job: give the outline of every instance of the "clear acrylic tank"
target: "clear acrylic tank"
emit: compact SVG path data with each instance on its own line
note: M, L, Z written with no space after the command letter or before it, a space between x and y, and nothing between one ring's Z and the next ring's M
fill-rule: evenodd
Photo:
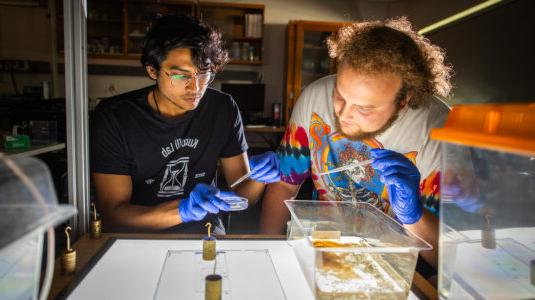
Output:
M419 250L431 250L430 245L416 236L378 209L367 203L294 200L285 200L291 214L290 239L302 239L301 244L295 244L308 249L295 251L303 268L308 281L315 293L317 299L406 299L412 282ZM309 271L303 262L306 252L313 256L313 262Z
M442 142L439 273L439 294L441 298L456 299L535 299L535 104L504 104L500 105L461 105L453 108L444 127L433 130L431 137Z
M11 158L4 156L0 158L0 299L37 299L38 295L41 266L41 255L43 248L43 234L47 229L60 223L76 213L76 208L66 205L58 205L48 169L42 162L34 158Z

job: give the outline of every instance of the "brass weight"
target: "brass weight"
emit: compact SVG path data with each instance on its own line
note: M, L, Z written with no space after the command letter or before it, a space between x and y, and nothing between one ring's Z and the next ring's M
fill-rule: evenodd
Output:
M487 249L494 249L496 248L496 244L495 231L490 221L490 215L486 215L484 218L483 223L483 228L481 232L481 246Z
M70 232L72 227L68 226L67 226L64 231L66 235L67 241L67 246L66 250L63 251L61 257L61 273L64 275L69 275L74 273L76 268L76 252L75 250L71 248L69 231Z
M208 228L208 236L203 238L203 260L205 260L210 261L215 259L216 257L216 241L215 237L211 236L211 223L207 222L204 226Z
M220 275L216 274L211 274L206 276L205 281L205 300L220 300L222 295L222 278Z
M91 221L90 228L90 234L91 238L95 239L99 239L101 236L101 219L97 217L97 213L95 204L93 203L91 203L91 207L93 211L93 217Z

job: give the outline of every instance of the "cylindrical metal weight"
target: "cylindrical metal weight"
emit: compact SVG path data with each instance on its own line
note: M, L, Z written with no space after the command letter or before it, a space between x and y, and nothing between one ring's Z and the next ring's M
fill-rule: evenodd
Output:
M203 260L209 260L207 261L214 260L216 257L216 241L215 237L206 237L204 238L203 239Z
M74 273L74 272L76 268L76 251L72 250L70 251L65 251L62 253L61 260L61 271L63 275L68 275Z
M481 246L487 249L495 249L496 247L495 231L494 228L486 228L481 231L482 234L481 239Z
M91 238L95 239L99 239L101 236L101 220L99 219L95 220L91 220L91 227L90 234Z
M222 277L216 274L212 274L205 277L205 300L220 300L222 295Z

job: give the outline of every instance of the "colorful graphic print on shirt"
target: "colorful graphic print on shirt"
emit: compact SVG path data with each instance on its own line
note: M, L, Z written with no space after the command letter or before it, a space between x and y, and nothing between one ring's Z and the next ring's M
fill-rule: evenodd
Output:
M341 201L350 201L354 198L358 201L365 201L389 213L390 206L386 187L380 182L378 172L369 165L365 166L363 176L355 176L354 172L346 171L319 176L318 174L357 161L363 161L370 158L370 150L376 148L383 148L382 144L375 139L368 139L360 141L352 141L335 131L315 113L312 113L308 134L303 127L298 126L294 123L290 123L286 131L278 152L281 163L281 177L284 182L297 185L303 183L306 178L311 175L320 200ZM421 190L423 203L436 213L439 191L439 173L434 172L427 178L421 181ZM415 164L417 152L403 153L408 158Z

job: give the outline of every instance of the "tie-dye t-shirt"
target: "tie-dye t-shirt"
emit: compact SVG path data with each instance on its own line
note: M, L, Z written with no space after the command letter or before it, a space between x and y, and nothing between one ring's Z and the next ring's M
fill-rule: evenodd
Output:
M378 172L369 165L364 168L364 176L360 175L355 182L352 173L347 171L325 175L317 174L356 161L362 161L370 158L370 149L381 148L392 150L403 154L415 163L421 174L421 191L422 201L429 210L436 213L438 209L440 176L439 172L440 158L439 144L429 139L429 133L432 128L443 126L450 108L441 100L433 98L429 106L416 109L405 107L399 113L399 117L389 129L374 138L357 141L349 140L336 131L333 109L332 94L336 76L332 75L318 80L307 87L302 93L292 112L292 116L278 151L278 155L281 163L281 176L283 181L295 185L300 185L311 175L320 200L335 200L350 201L354 195L358 201L366 201L390 213L387 189L380 181Z

